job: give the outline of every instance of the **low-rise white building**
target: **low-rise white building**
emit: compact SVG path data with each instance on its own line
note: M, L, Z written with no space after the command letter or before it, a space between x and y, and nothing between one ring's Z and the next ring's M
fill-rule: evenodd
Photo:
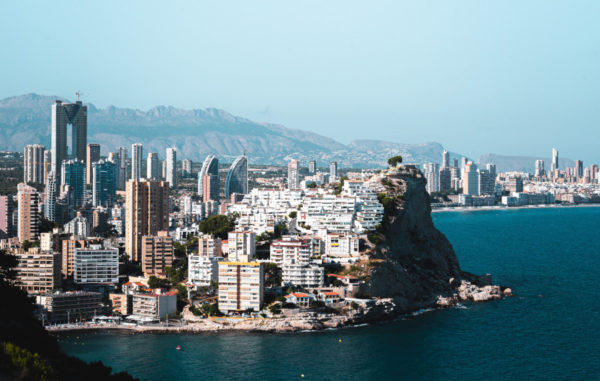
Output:
M344 234L336 233L327 233L324 238L324 253L326 256L339 257L357 257L360 255L359 242L359 238L357 234L351 233Z
M264 295L264 267L263 263L255 262L233 262L219 261L218 294L218 302L219 310L224 313L235 312L239 312L251 309L258 312L262 306Z
M310 240L299 239L297 236L284 236L279 240L273 241L270 246L270 260L275 263L280 267L284 264L290 263L301 264L308 264L312 254L312 246Z
M324 271L323 267L316 265L304 265L289 263L282 265L282 283L285 285L291 285L305 287L322 287L324 284Z
M132 314L136 316L161 320L174 315L177 310L177 290L163 294L134 294L132 298Z
M231 261L238 261L247 262L252 260L256 253L256 233L249 231L234 231L228 233L228 259Z

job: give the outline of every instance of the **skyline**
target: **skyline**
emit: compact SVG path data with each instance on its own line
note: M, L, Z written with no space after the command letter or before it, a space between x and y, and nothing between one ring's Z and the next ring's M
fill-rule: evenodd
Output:
M259 4L184 4L164 8L158 3L138 3L79 4L74 2L61 5L38 3L34 13L20 3L3 4L0 27L3 51L0 63L0 94L2 98L31 92L72 97L78 89L84 93L83 100L102 108L112 104L144 110L162 104L189 109L215 107L252 120L281 124L289 128L313 131L346 143L355 139L376 139L404 143L439 142L450 150L476 156L490 152L508 155L548 156L549 147L558 147L566 156L589 163L598 161L593 138L581 140L600 119L593 103L600 80L596 69L599 49L594 15L600 4L588 2L564 5L539 2L492 4L412 4L380 3L368 6L312 3L302 6L263 2Z

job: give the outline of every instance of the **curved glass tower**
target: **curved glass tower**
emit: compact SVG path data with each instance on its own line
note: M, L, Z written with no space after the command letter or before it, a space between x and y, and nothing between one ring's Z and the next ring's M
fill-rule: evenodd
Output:
M247 194L248 192L248 161L246 156L243 155L236 158L228 171L225 183L225 197L229 198L233 192L234 193Z
M204 188L203 181L205 175L213 175L217 177L217 185L218 183L218 159L213 155L208 155L204 161L201 169L198 175L198 195L203 196L204 192Z

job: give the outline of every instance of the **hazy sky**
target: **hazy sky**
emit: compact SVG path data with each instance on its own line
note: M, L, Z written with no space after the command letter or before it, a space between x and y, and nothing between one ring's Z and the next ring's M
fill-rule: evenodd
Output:
M146 109L159 104L188 108L216 107L254 120L280 123L288 127L309 130L344 141L371 138L407 143L438 141L453 151L475 156L485 152L549 156L552 146L558 147L562 156L583 159L585 165L600 161L600 1L386 1L155 1L100 1L4 1L0 6L0 98L32 92L74 98L75 90L82 90L85 100L101 107L108 105Z

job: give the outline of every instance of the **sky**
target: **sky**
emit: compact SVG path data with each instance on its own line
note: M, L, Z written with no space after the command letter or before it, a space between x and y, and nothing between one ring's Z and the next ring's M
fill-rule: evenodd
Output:
M4 1L0 6L0 98L29 93L56 95L72 99L77 89L83 93L83 100L101 107L112 105L145 110L160 104L184 108L214 107L260 122L278 123L290 128L313 131L345 143L358 139L376 139L404 143L439 142L451 151L475 157L488 152L511 155L550 157L551 147L557 147L563 157L584 160L584 164L600 161L600 73L600 1L518 0L490 1L259 1Z

